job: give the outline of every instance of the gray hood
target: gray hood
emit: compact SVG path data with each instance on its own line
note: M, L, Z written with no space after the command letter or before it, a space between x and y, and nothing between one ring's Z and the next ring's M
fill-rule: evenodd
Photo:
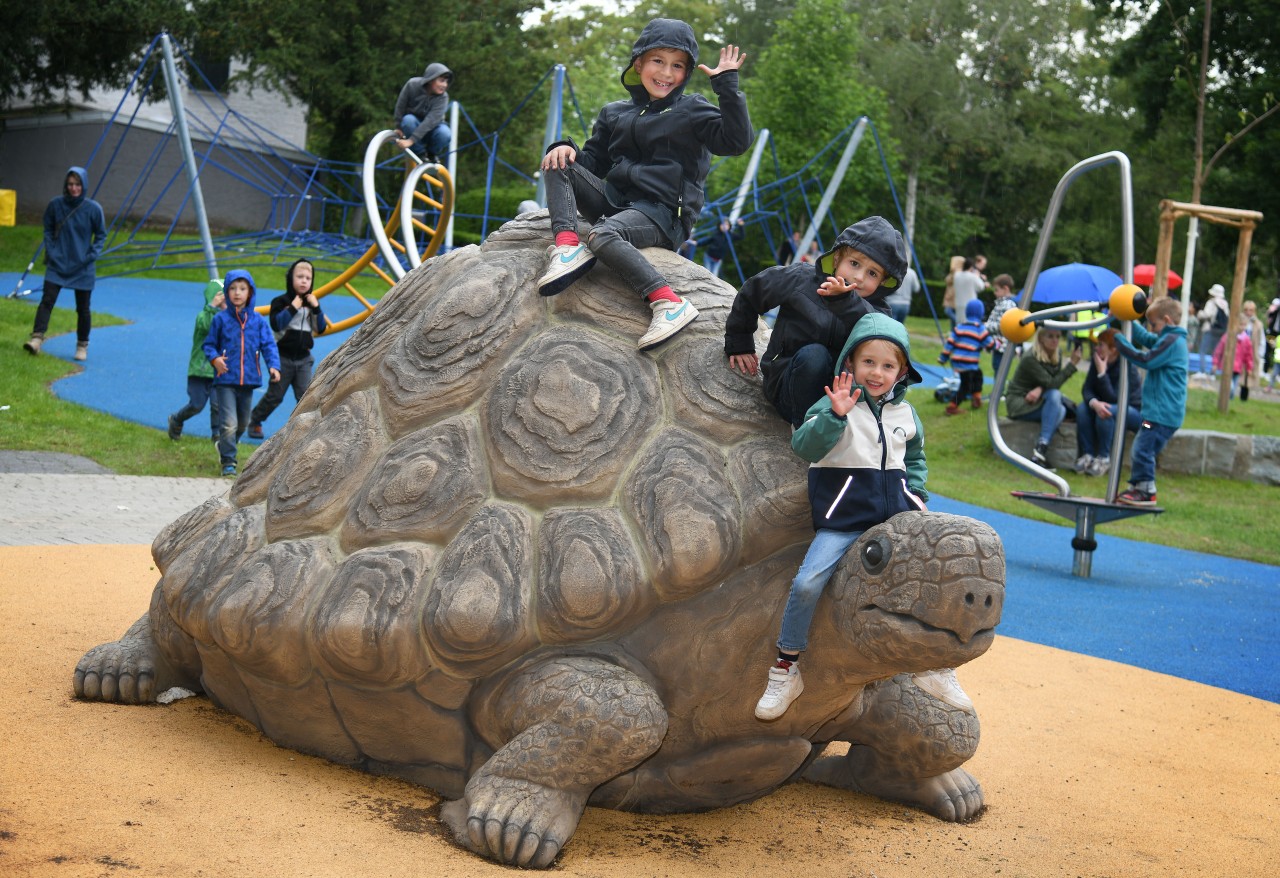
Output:
M831 249L821 256L819 263L823 275L832 275L834 266L833 254L841 246L851 247L860 251L879 263L885 270L886 276L880 286L886 290L896 288L904 277L908 267L906 246L902 234L881 216L871 216L856 223L840 233Z
M424 69L423 78L429 82L443 75L447 77L450 84L453 82L454 74L448 67L441 63L437 62L432 62Z
M634 68L635 61L646 52L659 48L677 49L685 52L691 57L690 69L684 82L663 100L674 100L682 93L698 63L698 45L692 29L686 22L676 19L656 18L647 23L632 47L631 57L621 76L622 85L634 96L647 101L647 95Z

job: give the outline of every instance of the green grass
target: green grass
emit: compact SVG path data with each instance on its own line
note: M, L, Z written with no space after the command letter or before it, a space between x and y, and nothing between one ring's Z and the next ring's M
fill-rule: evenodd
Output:
M207 438L190 436L172 443L162 431L122 421L92 409L57 399L49 389L52 382L81 368L53 356L29 357L20 346L29 334L33 312L29 304L0 298L0 407L0 449L56 451L86 456L123 475L210 477L218 473L218 455ZM1167 511L1161 516L1141 516L1104 525L1099 532L1131 539L1275 564L1280 543L1280 489L1246 482L1161 472L1159 476L1160 503ZM1048 490L1046 485L996 457L986 431L985 412L948 417L927 386L912 394L928 435L929 489L937 494L1022 517L1064 525L1068 522L1010 496L1010 490ZM1217 413L1215 392L1191 390L1185 427L1233 433L1280 436L1280 404L1265 401L1233 402L1227 415ZM917 362L934 362L941 348L930 320L911 318L913 354ZM12 245L11 229L0 232L0 271L22 271L30 254L29 247ZM1097 496L1105 491L1105 482L1065 472L1073 493ZM55 308L49 335L73 331L74 313ZM1061 546L1046 547L1069 558L1069 531L1064 529ZM94 327L123 323L110 315L95 314ZM1078 399L1083 376L1076 376L1065 390ZM239 456L242 465L257 446L242 443ZM182 399L157 401L177 409ZM173 277L171 269L148 276Z

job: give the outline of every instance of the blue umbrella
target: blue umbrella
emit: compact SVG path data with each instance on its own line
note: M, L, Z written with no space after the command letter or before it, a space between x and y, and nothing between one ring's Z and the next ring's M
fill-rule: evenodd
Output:
M1045 269L1037 278L1032 301L1045 304L1087 301L1106 301L1115 288L1123 283L1122 278L1111 270L1091 264L1072 263Z

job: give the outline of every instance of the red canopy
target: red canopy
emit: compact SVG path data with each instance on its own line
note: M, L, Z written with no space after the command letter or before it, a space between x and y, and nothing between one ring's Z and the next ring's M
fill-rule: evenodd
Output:
M1155 266L1151 263L1134 266L1133 280L1135 284L1149 287L1154 283L1155 273ZM1167 289L1176 289L1183 284L1182 277L1172 270L1168 270Z

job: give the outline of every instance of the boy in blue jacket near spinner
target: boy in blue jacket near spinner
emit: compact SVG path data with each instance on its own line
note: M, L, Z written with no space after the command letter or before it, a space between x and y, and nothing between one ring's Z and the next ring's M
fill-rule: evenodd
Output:
M1142 423L1132 446L1129 488L1116 498L1119 503L1137 506L1155 506L1157 502L1155 475L1156 457L1181 425L1185 416L1189 358L1186 330L1180 326L1182 309L1176 300L1166 296L1157 299L1146 311L1145 318L1154 331L1149 331L1136 322L1132 324L1133 343L1119 333L1113 337L1119 354L1146 371L1141 408Z
M218 406L220 420L217 445L224 477L236 476L237 443L248 427L253 391L262 384L258 357L262 357L268 368L271 382L280 381L278 348L268 322L254 311L255 288L251 274L244 270L231 270L224 279L227 308L215 316L203 346L205 356L214 368L213 396Z
M814 404L792 438L792 450L811 463L808 480L815 535L792 585L782 620L777 663L769 669L767 686L754 711L757 719L777 720L803 691L798 655L807 648L809 630L820 596L845 553L864 531L905 510L925 510L927 469L922 425L912 406L904 400L908 386L922 380L911 364L907 329L889 315L869 314L858 321L841 352L839 368L823 399Z
M735 45L722 49L716 69L698 63L698 46L691 27L681 20L655 18L643 28L621 77L631 99L608 103L600 112L588 141L580 149L571 140L551 144L541 162L554 241L547 270L537 284L541 296L560 294L591 268L597 258L614 271L623 283L651 306L652 322L637 344L642 351L663 343L697 317L697 308L677 294L639 251L654 246L674 251L688 238L704 202L704 186L712 154L730 156L745 153L754 137L743 92L738 88L738 70L746 58ZM720 107L700 96L682 94L694 66L708 75ZM579 211L593 225L584 244L578 237L577 215Z
M904 237L885 219L874 215L859 221L841 232L831 249L815 263L796 261L786 266L773 266L748 279L735 298L725 325L725 351L730 367L747 376L762 372L764 393L782 418L797 428L812 405L823 398L823 389L840 362L837 355L860 317L875 312L891 314L886 300L888 291L899 286L908 268ZM762 360L756 356L754 337L758 316L777 307L778 313Z

